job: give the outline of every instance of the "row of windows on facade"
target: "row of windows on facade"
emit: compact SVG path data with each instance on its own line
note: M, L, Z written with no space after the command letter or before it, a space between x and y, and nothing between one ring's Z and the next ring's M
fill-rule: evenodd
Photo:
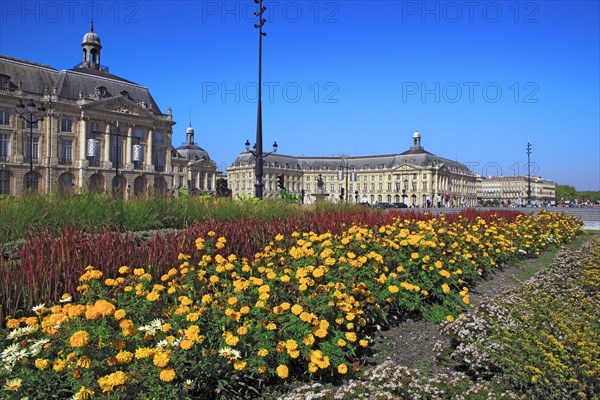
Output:
M393 181L394 176L396 181L403 180L405 185L409 182L409 179L405 178L405 175L397 174L389 174L387 177L387 181ZM381 182L383 181L383 175L369 175L372 182L377 180ZM340 176L330 175L328 180L333 181L345 179L343 175ZM241 179L253 178L253 173L249 171L247 177L244 171L241 175ZM368 181L369 177L366 174L361 176L356 176L357 180ZM415 185L417 180L417 174L412 174L413 185ZM428 179L428 175L424 175L422 179L425 185ZM311 181L311 175L307 175L303 177L307 181ZM302 178L299 176L295 177L293 176L289 176L289 179L296 179L300 180ZM234 179L240 180L240 175L234 175ZM322 176L323 181L327 181L327 176ZM449 181L453 178L447 177Z
M73 119L69 118L62 118L60 122L60 131L63 133L73 133ZM11 125L10 118L12 113L5 111L0 111L0 125L9 126ZM90 122L90 134L103 134L104 132L101 128L101 124L98 122ZM133 138L142 141L144 140L144 129L137 127L133 131ZM153 141L158 144L164 143L164 135L160 132L154 132ZM39 124L37 121L32 124L27 123L27 128L39 129Z
M71 163L73 160L73 140L64 138L59 140L59 162L64 163ZM39 160L39 137L33 136L33 145L30 136L24 137L24 157L28 160L32 159ZM11 135L0 133L0 159L5 160L11 156ZM123 164L123 144L119 143L115 141L111 147L110 162ZM162 149L154 149L153 156L154 166L158 168L165 168L166 150ZM95 157L90 157L91 163L98 163L100 158L100 154Z
M341 189L345 187L343 184L330 183L330 192L341 192ZM300 191L302 187L301 183L289 182L290 187L288 189L293 192ZM254 185L251 181L241 181L241 190L253 189ZM316 181L314 184L306 183L305 187L306 191L318 190L318 184ZM348 188L349 191L360 190L360 183L356 183L356 187L353 183L349 183ZM269 180L265 182L269 191L273 191L276 185L272 180ZM363 192L369 192L369 183L363 183ZM409 182L405 181L402 189L405 191L409 191ZM376 192L376 184L371 182L370 186L371 192ZM426 191L429 189L426 181L424 181L421 190ZM383 192L383 183L379 183L377 187L379 192ZM387 191L392 191L393 186L390 181L387 185ZM412 185L412 190L416 192L418 190L416 181ZM235 183L235 189L240 191L240 183L239 181ZM396 191L400 191L401 187L400 183L396 183L395 187Z

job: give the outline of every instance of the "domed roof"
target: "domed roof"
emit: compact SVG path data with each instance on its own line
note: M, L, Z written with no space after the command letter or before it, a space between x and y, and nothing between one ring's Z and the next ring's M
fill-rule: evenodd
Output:
M413 133L413 138L421 138L421 136L418 130L415 130L414 135Z
M194 130L191 125L186 129L186 142L182 145L176 148L176 150L181 157L186 158L191 161L210 160L210 158L207 151L198 146L194 142Z
M176 150L182 158L186 158L191 161L210 160L210 157L207 151L196 145L194 143L186 142L186 143L176 148Z
M101 46L100 37L95 33L94 32L93 21L90 28L90 32L86 33L83 38L82 45L91 44L95 44Z

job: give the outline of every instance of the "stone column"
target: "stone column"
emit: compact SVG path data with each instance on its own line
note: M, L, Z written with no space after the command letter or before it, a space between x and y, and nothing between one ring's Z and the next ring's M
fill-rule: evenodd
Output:
M153 130L149 129L148 133L147 148L146 156L144 162L145 165L144 168L146 170L154 171L153 164Z
M132 155L132 128L130 125L127 131L127 135L125 149L125 169L133 170Z
M79 166L82 167L87 166L86 153L86 145L87 123L87 117L82 113L81 120L80 118L79 125L78 145L79 155L78 159L79 161Z
M104 143L104 151L102 155L101 162L102 167L105 168L111 168L110 158L111 142L110 123L107 123L106 126L105 130Z

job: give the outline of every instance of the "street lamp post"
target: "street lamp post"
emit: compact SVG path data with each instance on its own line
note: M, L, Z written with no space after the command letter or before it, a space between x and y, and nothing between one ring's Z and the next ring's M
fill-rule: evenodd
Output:
M527 197L527 201L528 205L531 205L531 165L530 161L531 149L532 148L531 143L530 144L528 141L526 151L527 149L528 163L528 184Z
M258 100L256 141L256 152L254 154L256 158L255 172L256 176L255 192L255 196L260 199L263 199L263 158L266 156L263 154L262 131L262 38L267 34L261 30L266 21L263 17L263 14L266 9L263 5L263 0L254 0L255 3L258 4L259 10L253 14L258 17L258 23L253 26L259 30L259 43L258 66ZM248 144L247 149L249 146L249 141Z
M38 108L36 113L36 106L32 99L30 99L27 108L27 113L29 114L28 118L25 113L25 106L20 99L16 106L17 115L28 123L30 128L30 133L29 137L30 139L29 156L30 166L28 178L27 183L27 188L32 190L34 181L33 174L33 124L44 120L46 115L46 110L42 102Z
M348 183L349 181L353 182L357 181L357 176L354 167L350 171L350 167L346 156L342 156L342 165L338 173L338 180L345 180L344 193L340 198L348 202L349 197L348 190Z

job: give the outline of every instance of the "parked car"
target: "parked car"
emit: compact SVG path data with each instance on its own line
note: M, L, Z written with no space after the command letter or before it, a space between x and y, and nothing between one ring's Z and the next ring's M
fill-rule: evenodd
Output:
M391 205L395 208L408 208L407 204L400 202L396 202Z

